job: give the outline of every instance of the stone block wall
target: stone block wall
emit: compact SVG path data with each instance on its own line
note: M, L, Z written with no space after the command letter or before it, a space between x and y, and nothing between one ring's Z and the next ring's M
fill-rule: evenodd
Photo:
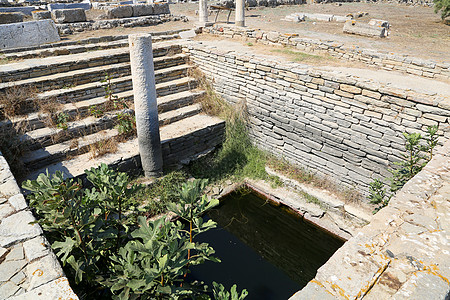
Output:
M246 100L249 115L251 136L258 146L286 159L292 163L305 167L315 172L332 177L340 183L350 187L354 186L363 193L367 192L369 183L375 178L384 178L391 175L387 170L395 162L400 160L404 150L403 132L425 132L428 125L439 125L440 142L450 138L450 98L445 96L420 94L388 86L384 86L372 81L358 79L335 72L325 71L293 63L285 64L268 59L233 52L227 53L214 48L208 48L196 43L186 44L185 51L189 53L191 61L213 82L215 90L227 100L234 103L240 100Z
M0 154L0 299L78 299L71 289L59 263L43 234L41 227L37 224L29 224L35 220L14 178L4 157Z
M307 38L301 38L296 34L285 34L278 32L268 32L257 29L245 28L236 28L220 24L211 27L203 28L204 32L231 38L246 38L253 42L271 45L287 46L291 46L303 51L315 53L325 53L337 58L352 61L356 61L378 68L385 70L392 70L424 77L446 80L450 79L450 63L439 62L411 57L405 55L401 55L361 48L357 46L344 46L341 42L325 41Z

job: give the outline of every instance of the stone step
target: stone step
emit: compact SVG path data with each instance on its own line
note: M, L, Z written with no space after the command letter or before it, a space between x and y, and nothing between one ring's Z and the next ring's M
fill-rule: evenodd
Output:
M53 101L57 101L60 103L70 103L79 102L96 97L103 97L106 95L105 90L106 82L95 82L91 83L85 84L71 88L54 90L42 93L38 95L39 102L49 99ZM155 79L159 79L166 76L172 80L160 82L156 81L157 96L164 96L174 92L182 91L195 88L196 79L189 77L174 76L176 77L171 79L170 72L166 73L164 68L161 72L155 71ZM111 79L110 82L114 95L132 89L132 76L123 76L123 77ZM177 70L173 73L177 74L181 70Z
M118 48L127 47L129 46L128 38L125 34L125 36L117 36L122 39L115 38L114 40L101 42L87 43L83 43L83 41L78 41L81 43L76 43L68 45L55 46L50 48L40 49L34 49L26 51L7 53L1 56L3 59L14 60L35 58L40 57L40 58L54 56L68 55L87 52L101 50ZM176 39L180 39L179 34L172 34L174 35L158 36L152 37L152 43L156 43L169 40Z
M39 149L37 148L46 147L56 143L69 140L77 137L113 127L116 120L118 111L105 112L102 117L87 116L85 119L68 122L66 131L60 128L50 127L44 127L26 132L20 138L21 141L29 151ZM186 91L157 98L159 112L161 117L161 124L169 123L177 120L177 116L181 113L198 112L198 106L191 106L188 111L182 110L173 113L163 114L165 112L192 105L196 100L206 93L203 91Z
M34 170L67 158L85 153L89 151L93 144L113 138L119 135L116 128L110 128L76 138L64 141L42 148L25 153L22 158L22 161L25 167L29 170ZM159 115L159 122L161 127L172 123L198 114L201 110L201 104L194 104L167 112Z
M163 155L164 166L168 167L204 153L221 144L224 132L225 122L217 117L213 117L201 114L198 114L159 128L160 132ZM62 172L66 178L79 177L84 175L84 170L96 167L101 163L105 163L121 170L130 169L130 165L135 169L140 167L139 148L136 138L118 144L118 151L96 158L92 158L90 153L81 154L73 158L47 165L28 174L25 179L36 179L39 174L47 171L51 174L58 170Z
M4 92L11 87L16 88L26 88L27 86L31 86L36 89L37 92L43 92L55 89L66 89L74 86L96 82L100 82L105 79L106 75L112 78L116 78L124 76L131 75L130 65L129 62L123 62L99 66L54 74L33 78L16 81L13 84L9 83L0 83L0 92ZM161 82L167 77L166 73L175 69L168 69L164 71L159 71L160 69L175 67L181 64L185 65L183 69L188 68L185 64L186 59L186 55L181 53L176 53L175 55L160 57L155 57L154 62L156 80Z
M115 35L113 36L108 36L92 37L80 40L67 40L54 43L38 45L39 46L31 46L19 48L9 49L4 49L0 50L0 55L5 54L25 52L36 50L50 49L55 48L67 46L78 45L87 45L122 40L127 40L129 35ZM183 31L190 30L188 29L176 29L178 30L173 30L157 32L151 32L153 42L154 41L175 39L179 39L179 33Z
M106 93L105 88L108 83L101 80L82 84L72 87L66 87L43 92L37 95L35 99L31 99L28 101L48 102L48 101L60 103L71 103L75 101L82 101L96 97L103 97ZM157 84L182 78L188 75L188 72L191 66L184 63L185 54L177 54L171 57L155 59L155 67L159 69L155 69L155 79ZM127 70L130 71L130 68L129 64L126 65L120 64L115 68L125 73L119 74L123 77L113 77L110 81L113 93L115 94L132 89L131 75L124 75ZM36 105L31 105L28 114L39 108ZM104 74L102 74L100 69L96 74L102 79L104 78ZM163 91L160 91L160 95L162 95Z
M195 88L197 84L195 79L190 77L182 77L182 78L166 82L156 84L156 90L158 98L158 102L162 100L163 102L162 107L166 106L170 107L162 111L165 111L171 107L175 108L177 100L180 104L184 103L188 103L200 95L185 93L187 94L180 94ZM46 127L45 119L48 118L48 114L36 112L25 116L21 116L2 121L0 123L0 128L4 128L12 126L16 128L20 127L25 131L30 131ZM90 98L82 101L66 103L62 105L58 112L63 112L67 114L71 117L77 116L83 118L89 114L89 109L94 106L101 106L106 104L110 101L104 97L104 90L103 95ZM130 89L122 92L115 93L114 95L126 102L133 100L133 93L131 83L131 78L129 78L129 83ZM172 96L174 102L170 102L170 96ZM183 99L179 100L177 94Z
M41 58L30 59L10 64L0 65L0 82L12 84L11 82L21 80L55 74L93 67L125 62L129 62L129 50L127 46L126 48L121 48L101 50L75 54ZM177 41L165 41L154 44L153 52L154 58L180 52L181 47Z

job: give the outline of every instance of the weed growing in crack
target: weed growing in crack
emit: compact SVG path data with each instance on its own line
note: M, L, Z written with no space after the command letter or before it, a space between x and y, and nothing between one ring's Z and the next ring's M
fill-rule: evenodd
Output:
M68 128L69 115L65 112L60 112L62 113L57 114L55 118L56 127L65 130L69 129Z
M395 194L399 190L412 178L423 169L423 168L433 157L433 152L438 142L438 126L428 126L425 138L419 133L403 133L405 140L405 153L402 161L393 163L399 167L390 169L392 176L386 179L390 182L389 191L385 188L383 181L377 179L370 183L370 186L368 198L371 203L377 205L374 211L374 213L378 212L381 208L387 206L390 200Z

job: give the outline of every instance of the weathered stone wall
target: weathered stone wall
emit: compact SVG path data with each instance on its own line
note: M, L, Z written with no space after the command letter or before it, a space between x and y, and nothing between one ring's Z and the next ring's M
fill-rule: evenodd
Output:
M285 34L277 32L266 32L258 29L244 28L235 28L231 26L220 25L204 28L204 32L231 38L245 38L253 42L272 45L289 46L295 47L302 51L317 53L326 53L336 58L354 61L358 61L371 66L385 70L392 70L429 78L434 78L447 80L450 79L450 63L442 63L429 60L425 60L407 56L394 54L387 52L385 53L369 49L363 49L357 46L344 46L342 43L330 41L324 41L307 38L301 38L296 34Z
M293 63L288 64L277 62L267 58L257 57L233 52L227 53L214 48L208 48L196 43L187 44L185 51L189 52L191 61L200 68L213 83L215 90L230 102L245 100L248 108L250 123L250 133L254 141L262 148L286 159L295 164L303 166L321 174L330 176L348 186L356 186L361 192L367 192L369 183L375 178L384 178L392 175L386 170L395 162L400 160L404 150L403 132L424 132L429 125L438 125L441 142L450 138L449 118L450 114L450 97L422 94L382 85L372 81L355 78L336 72L320 70Z
M54 23L52 20L41 20L39 21L34 21L1 25L0 26L0 49L4 49L22 47L38 45L48 43L60 41L60 38ZM39 34L35 33L39 32Z
M37 224L29 224L35 220L13 176L5 159L0 152L0 299L78 299L71 289L68 282L56 257L51 250L49 245L43 234L41 227Z
M448 215L450 210L450 139L436 154L426 167L405 185L390 202L388 206L378 212L369 224L348 241L318 270L315 278L309 282L307 286L290 298L292 300L301 300L320 299L324 300L345 299L448 299L450 295L450 262L449 258L450 246L448 239L450 224Z

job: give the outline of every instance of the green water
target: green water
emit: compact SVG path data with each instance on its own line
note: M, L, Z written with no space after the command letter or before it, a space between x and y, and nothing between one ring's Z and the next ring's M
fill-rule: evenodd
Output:
M249 293L248 299L286 299L303 287L314 277L318 268L325 263L336 250L343 245L343 241L329 235L320 229L304 221L302 217L272 204L252 193L235 192L223 199L220 206L209 212L208 216L219 224L219 228L210 231L201 236L202 241L208 242L216 251L216 256L222 259L221 263L208 263L192 268L192 276L208 283L214 281L219 282L230 288L235 282L240 290L245 287Z

